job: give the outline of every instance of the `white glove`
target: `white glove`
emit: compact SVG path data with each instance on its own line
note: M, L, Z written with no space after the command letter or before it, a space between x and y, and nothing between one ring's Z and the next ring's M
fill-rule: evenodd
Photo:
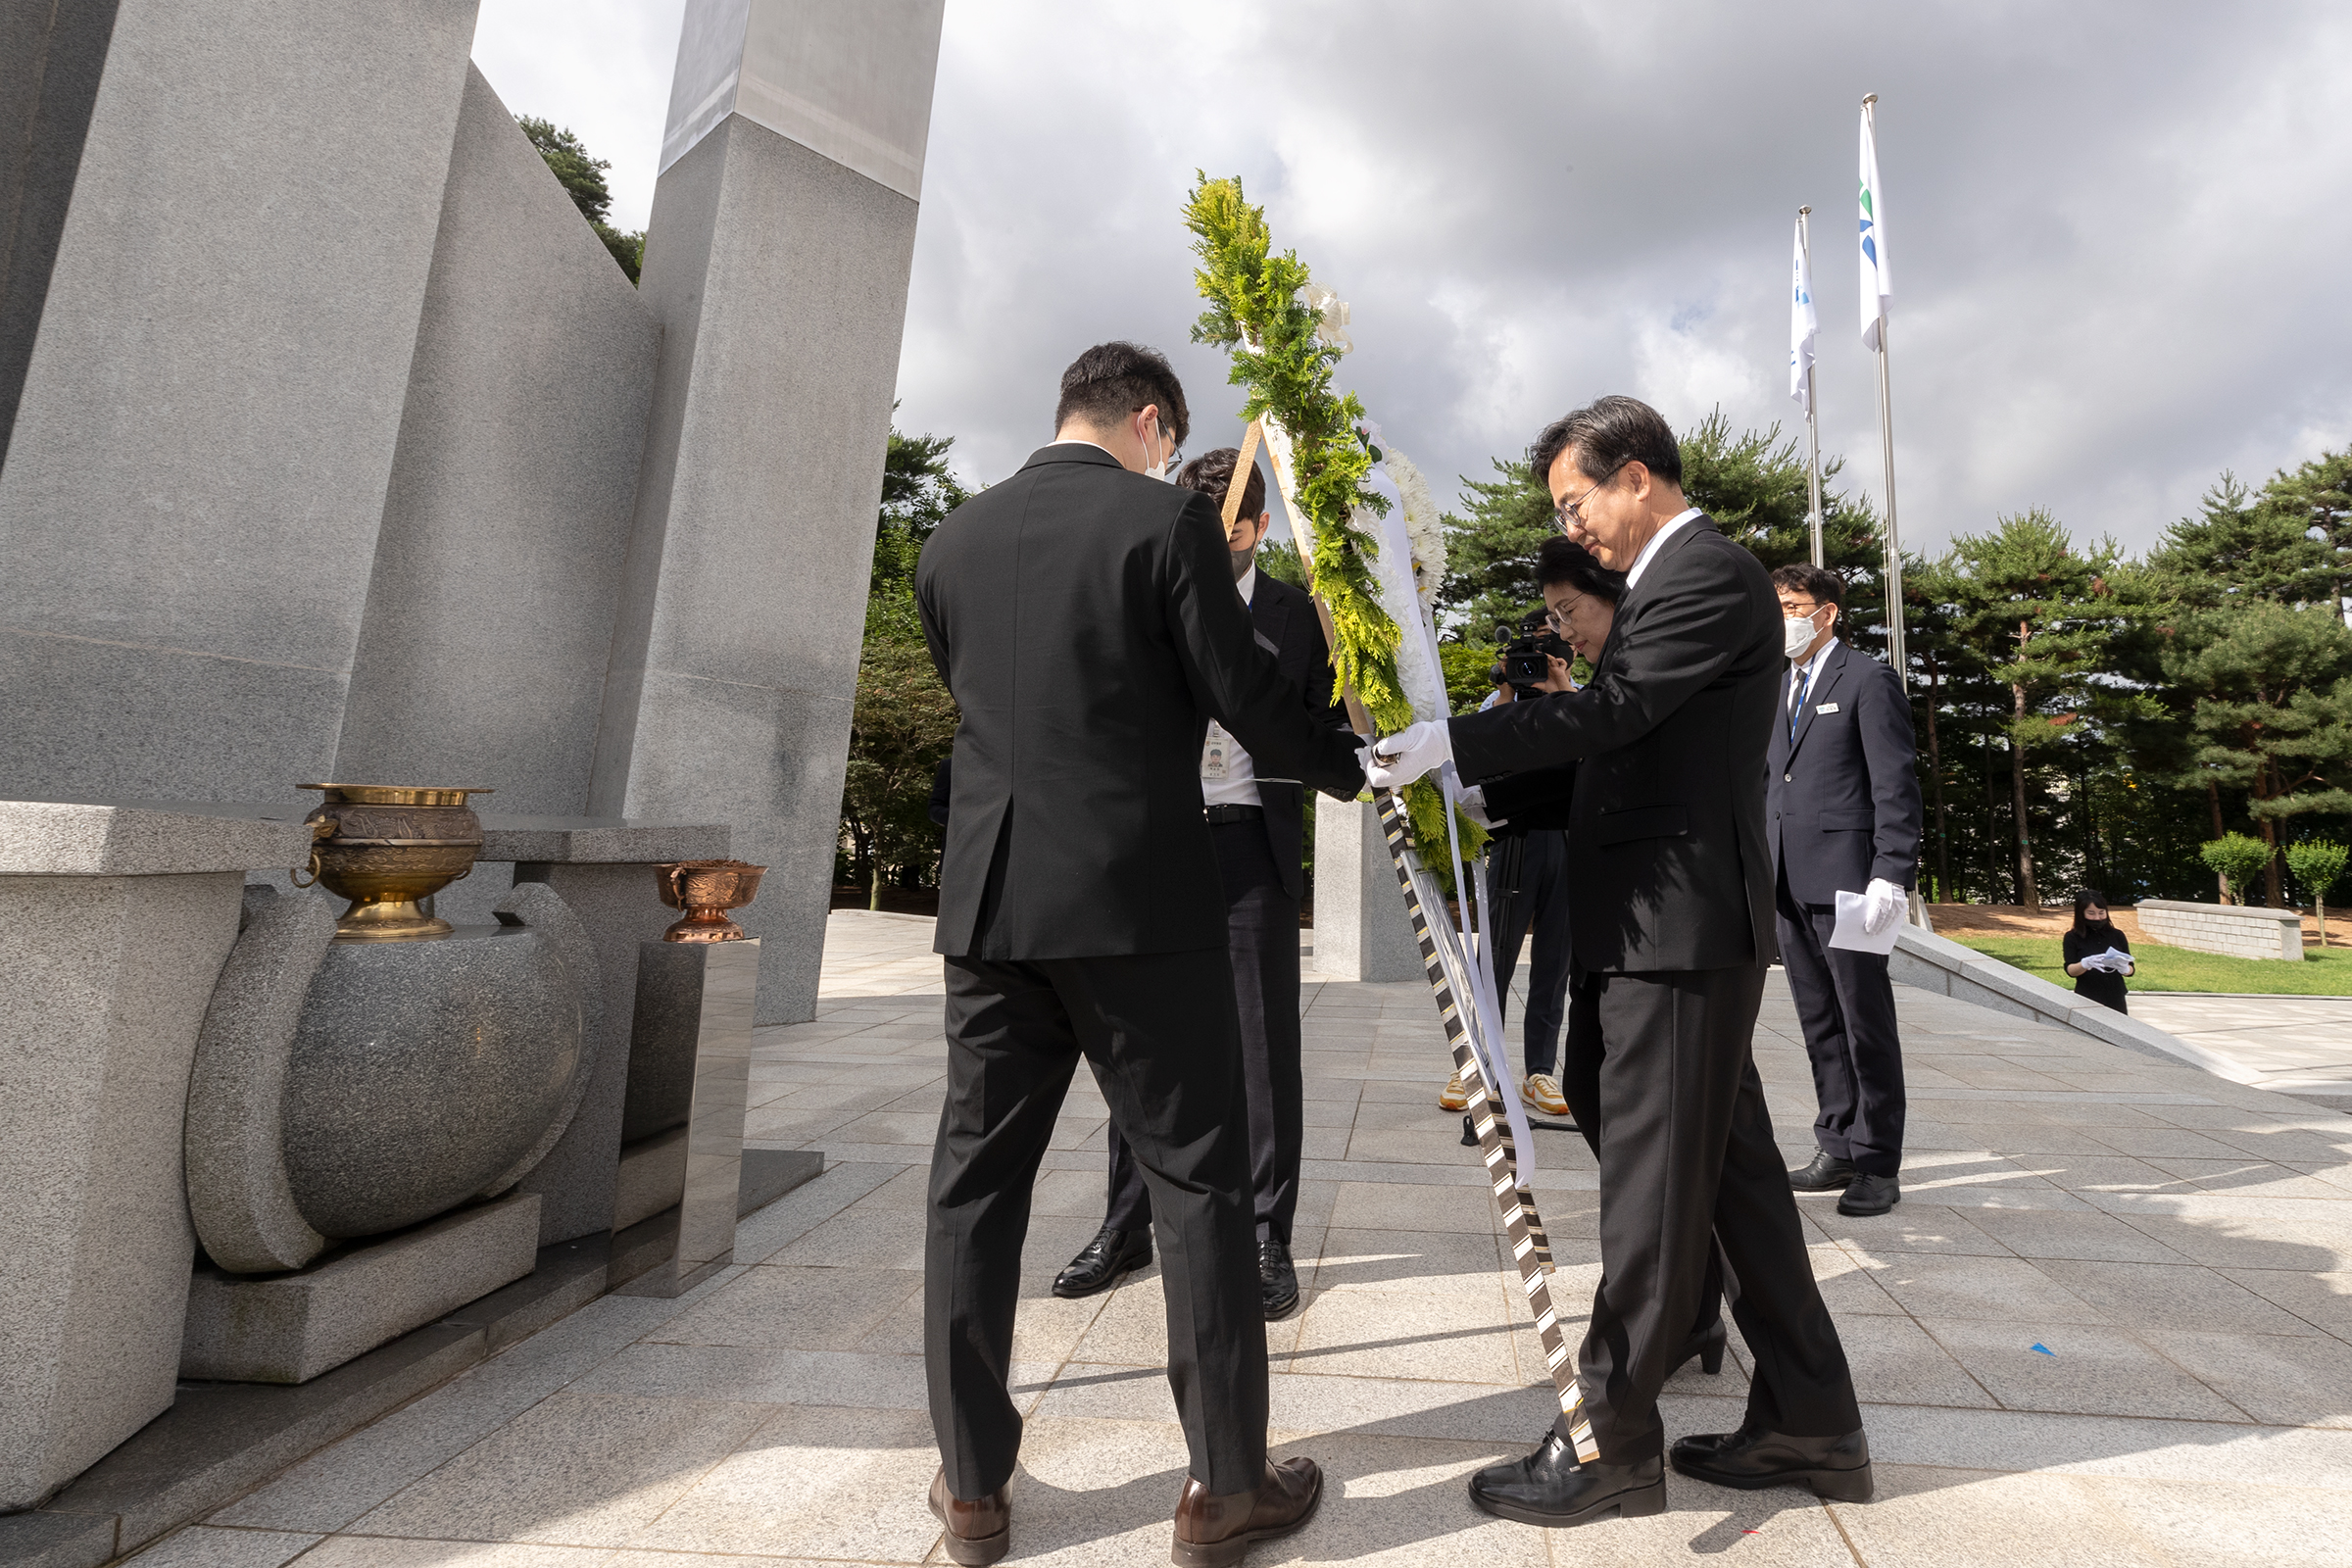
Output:
M1873 935L1883 932L1908 912L1908 896L1903 890L1886 879L1874 878L1865 888L1865 897L1871 902L1864 915L1864 930Z
M1476 824L1491 833L1496 829L1502 819L1491 819L1487 813L1486 803L1482 786L1473 786L1462 791L1458 798L1463 812Z
M1376 742L1373 747L1374 759L1366 773L1374 788L1395 790L1452 760L1448 724L1445 718L1417 722L1398 733Z
M2130 955L2112 947L2099 956L2104 960L2102 966L2109 972L2125 976L2134 973L2134 964Z

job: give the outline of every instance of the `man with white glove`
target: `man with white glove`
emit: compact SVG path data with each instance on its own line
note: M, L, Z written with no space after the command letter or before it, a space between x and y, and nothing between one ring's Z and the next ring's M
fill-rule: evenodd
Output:
M1905 917L1922 836L1922 812L1911 713L1901 683L1890 666L1840 642L1842 581L1811 565L1787 565L1774 572L1789 662L1768 762L1767 828L1776 865L1776 916L1783 960L1813 1071L1819 1104L1816 1158L1789 1178L1799 1193L1839 1192L1838 1212L1862 1216L1885 1213L1900 1200L1899 1173L1906 1101L1887 956L1831 946L1838 893L1862 892L1864 929L1878 936Z

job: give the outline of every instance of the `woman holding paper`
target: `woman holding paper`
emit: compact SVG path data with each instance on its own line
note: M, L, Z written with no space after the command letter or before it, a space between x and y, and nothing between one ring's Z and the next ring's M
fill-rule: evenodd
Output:
M2128 938L2112 924L2105 895L2095 890L2083 889L2076 895L2074 924L2063 938L2064 972L2076 978L2075 993L2120 1012L2127 1012L2125 978L2133 972Z

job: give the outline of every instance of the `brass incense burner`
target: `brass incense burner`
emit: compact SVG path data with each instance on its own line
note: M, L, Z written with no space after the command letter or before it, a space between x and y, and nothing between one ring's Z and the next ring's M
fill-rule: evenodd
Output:
M493 793L481 788L405 787L319 783L299 787L324 791L325 801L307 817L316 839L308 866L294 873L296 887L306 887L305 874L352 903L337 923L336 942L433 940L452 934L453 925L419 907L419 901L469 874L483 841L481 822L466 803L468 796Z
M684 909L685 915L662 932L662 941L676 943L709 943L744 940L747 934L725 911L753 904L765 867L732 858L662 863L657 866L662 902L670 907Z

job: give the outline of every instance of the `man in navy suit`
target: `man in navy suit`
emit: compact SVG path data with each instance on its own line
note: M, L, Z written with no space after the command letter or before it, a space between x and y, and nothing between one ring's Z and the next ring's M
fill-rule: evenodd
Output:
M1767 827L1776 867L1776 921L1784 965L1818 1089L1817 1156L1789 1179L1797 1192L1842 1191L1838 1211L1849 1215L1881 1215L1897 1203L1905 1103L1896 1016L1885 955L1831 947L1838 892L1865 896L1865 924L1875 932L1902 918L1918 857L1923 822L1911 713L1901 680L1893 669L1838 639L1842 584L1835 574L1811 565L1786 565L1773 572L1790 662L1768 758Z

